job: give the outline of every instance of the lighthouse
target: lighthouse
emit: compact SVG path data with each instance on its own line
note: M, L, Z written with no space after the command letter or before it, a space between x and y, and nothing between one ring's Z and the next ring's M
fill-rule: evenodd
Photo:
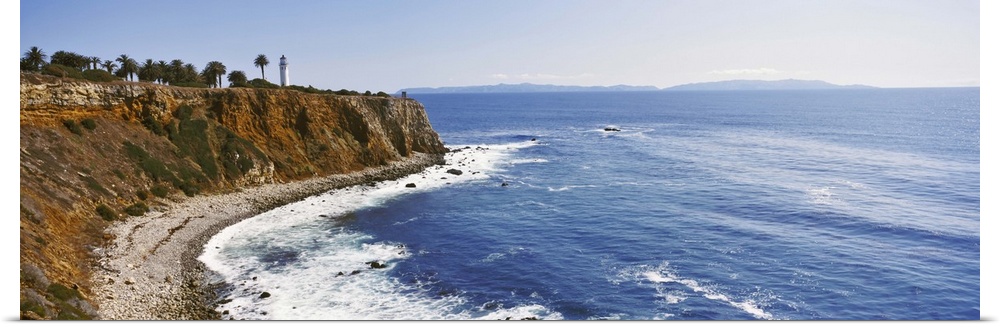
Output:
M288 74L288 64L285 56L283 54L280 58L279 66L280 72L280 86L286 86L290 85L290 82Z

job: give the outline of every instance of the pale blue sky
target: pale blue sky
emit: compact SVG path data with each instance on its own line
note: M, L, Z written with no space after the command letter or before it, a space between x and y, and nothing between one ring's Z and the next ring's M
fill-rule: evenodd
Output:
M244 70L252 79L261 73L251 62L259 52L267 55L272 63L264 72L269 80L278 81L278 58L283 54L289 58L292 84L320 87L394 92L405 87L471 85L526 82L546 84L587 85L627 84L666 87L687 83L735 79L817 79L839 84L865 84L884 87L973 86L980 85L980 2L965 0L863 0L603 1L230 1L121 1L34 0L20 2L20 53L35 45L49 54L61 49L110 60L124 53L140 61L181 59L202 68L210 60L222 61L229 70Z

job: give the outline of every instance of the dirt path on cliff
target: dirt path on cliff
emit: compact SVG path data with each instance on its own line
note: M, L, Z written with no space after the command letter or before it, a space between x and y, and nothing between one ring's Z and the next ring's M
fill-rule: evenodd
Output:
M205 267L197 259L208 239L225 227L273 208L333 189L384 180L394 179L419 172L432 165L443 163L441 156L416 153L411 157L382 166L348 174L335 175L283 184L269 184L225 194L196 196L167 204L166 210L150 213L115 223L105 231L115 236L108 246L100 250L103 254L97 262L92 279L100 319L115 320L173 320L218 319L219 315L210 307L211 293L205 280Z

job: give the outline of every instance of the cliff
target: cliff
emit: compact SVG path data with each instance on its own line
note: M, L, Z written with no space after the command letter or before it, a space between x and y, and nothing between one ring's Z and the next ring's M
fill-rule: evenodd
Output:
M66 319L92 318L90 269L95 251L113 235L103 233L110 222L158 209L167 199L180 200L196 194L228 192L244 187L355 171L385 165L419 153L442 154L447 151L432 128L421 104L411 99L376 97L320 95L280 89L196 89L127 82L98 83L22 73L20 87L20 184L21 318Z

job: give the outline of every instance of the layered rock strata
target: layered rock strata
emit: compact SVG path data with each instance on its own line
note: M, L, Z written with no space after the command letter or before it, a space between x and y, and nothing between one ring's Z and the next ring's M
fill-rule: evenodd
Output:
M243 190L382 168L381 174L337 183L327 183L318 189L266 195L288 202L327 188L375 178L387 179L439 161L446 149L432 128L422 105L413 99L381 97L320 95L284 89L250 89L244 88L200 89L125 82L98 83L22 73L20 87L20 191L21 308L22 318L60 319L99 318L106 308L94 309L96 262L114 248L156 253L138 243L123 242L121 234L108 228L147 219L138 217L161 214L200 196L224 193L239 194ZM257 205L231 216L235 220L269 206ZM250 196L247 201L275 202ZM172 281L190 280L181 276L171 276ZM390 168L406 162L408 169ZM172 235L188 234L177 228ZM197 219L185 216L189 224Z

